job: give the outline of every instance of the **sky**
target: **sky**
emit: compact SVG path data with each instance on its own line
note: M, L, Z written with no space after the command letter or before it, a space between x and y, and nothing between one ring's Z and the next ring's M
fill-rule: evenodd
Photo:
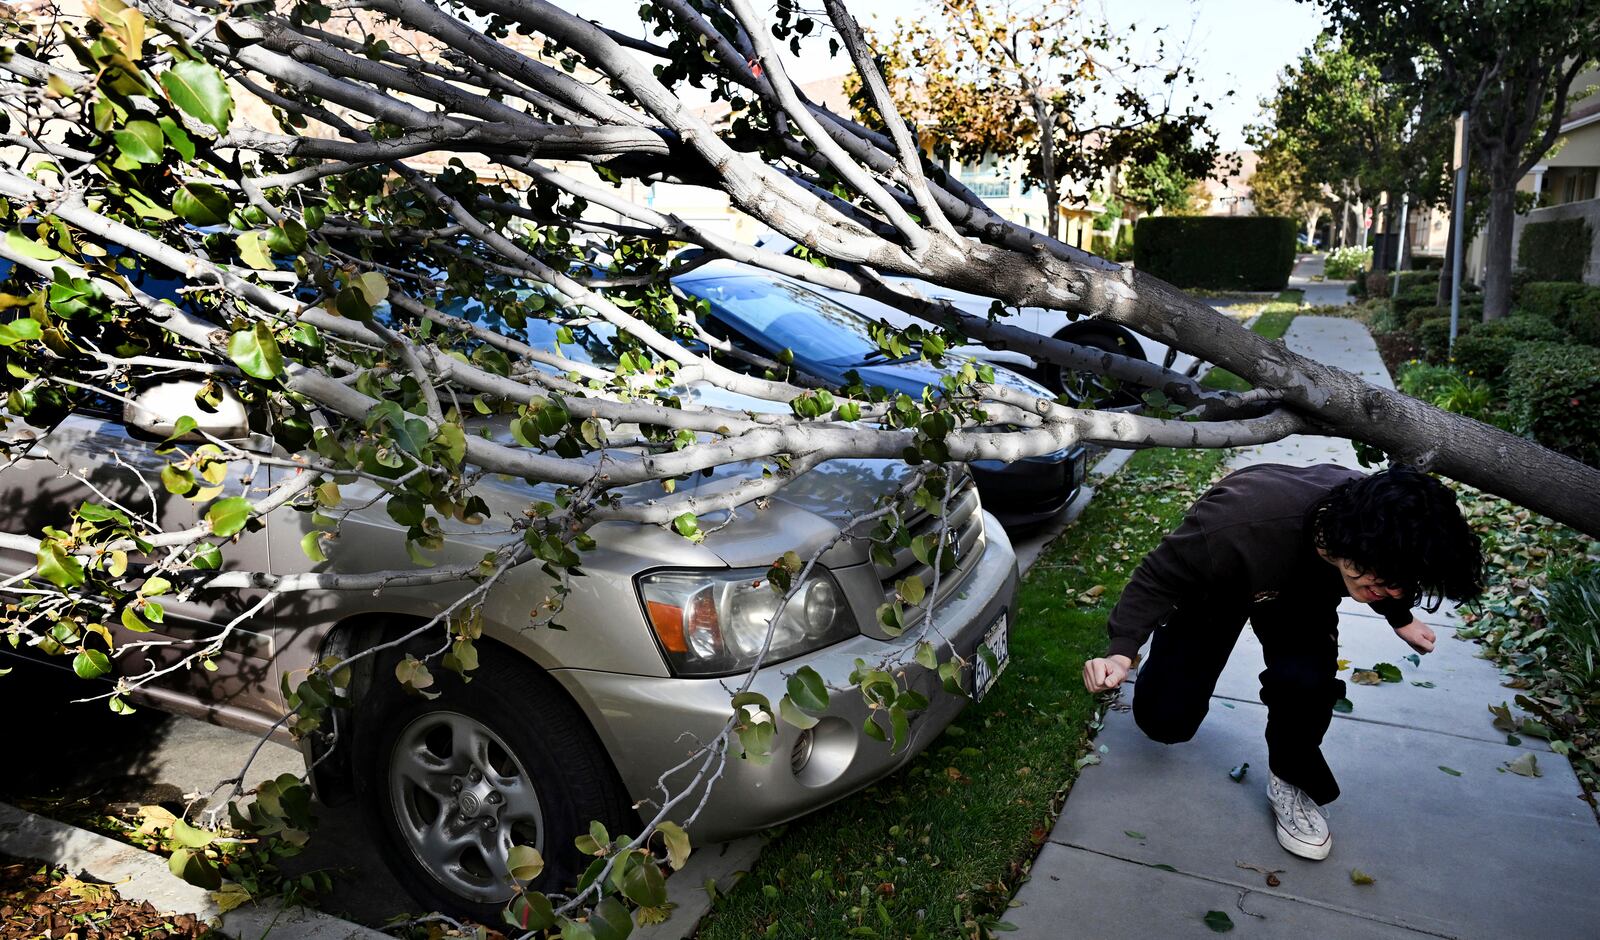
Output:
M1169 45L1184 45L1197 75L1196 90L1213 105L1212 118L1223 150L1244 148L1244 127L1258 120L1260 100L1274 91L1279 71L1309 46L1324 24L1315 4L1284 0L1087 0L1102 3L1105 13L1122 34L1136 40L1161 30ZM637 13L642 0L581 0L582 13L612 28L639 36L643 31ZM897 17L912 17L927 6L924 0L847 0L856 16L869 28L887 29ZM791 66L791 74L800 81L840 74L847 68L841 59L828 59L825 43L811 43L806 56ZM820 10L821 4L806 2L803 6ZM1126 29L1136 23L1136 32Z

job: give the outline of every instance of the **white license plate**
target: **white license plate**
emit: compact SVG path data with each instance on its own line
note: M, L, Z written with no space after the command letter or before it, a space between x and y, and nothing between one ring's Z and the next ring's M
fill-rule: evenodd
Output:
M981 701L993 686L1009 663L1008 615L1003 611L988 629L978 645L974 659L974 701Z

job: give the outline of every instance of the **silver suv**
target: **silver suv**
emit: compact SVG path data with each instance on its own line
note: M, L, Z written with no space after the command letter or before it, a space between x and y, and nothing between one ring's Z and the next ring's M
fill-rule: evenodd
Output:
M595 818L615 832L638 832L640 811L653 815L662 774L721 731L730 713L730 693L762 643L776 595L762 579L782 552L820 548L893 486L906 469L898 463L835 461L797 480L757 513L747 510L696 545L659 526L602 523L552 627L530 625L553 585L535 564L511 570L488 594L482 610L482 663L468 683L436 667L438 698L406 694L394 677L403 649L363 659L352 684L355 707L336 713L340 744L317 764L314 782L325 802L354 797L382 841L390 867L420 902L458 914L492 918L511 894L504 859L511 844L533 844L548 861L539 885L555 890L575 884L584 863L572 844ZM284 692L315 663L377 644L437 614L469 587L301 592L276 598L228 636L217 670L181 670L139 693L149 705L293 743L279 723L287 709ZM896 750L861 734L868 710L857 692L835 694L817 724L806 730L778 722L772 762L761 765L733 754L690 832L700 841L720 840L794 818L853 792L903 765L940 733L967 701L943 691L937 674L911 664L907 679L930 701L909 726L909 745ZM75 413L47 431L0 478L16 530L37 531L86 499L149 507L155 500L168 530L197 524L206 504L146 487L172 458L154 453L195 388L172 383L152 388L121 412ZM892 639L875 614L900 579L923 567L903 548L890 566L873 563L864 539L845 539L829 549L775 627L771 654L752 686L776 704L793 672L808 665L833 689L845 688L858 661L910 660L917 630ZM1005 665L1007 620L1018 580L1012 546L965 482L948 516L959 563L941 578L937 623L941 661L954 651L974 663L962 680L978 696ZM227 565L247 570L359 572L411 567L403 534L370 484L349 483L336 512L347 512L322 564L312 564L300 547L312 524L305 513L278 511L237 535ZM119 632L116 645L167 638L177 644L130 647L115 665L126 676L169 663L265 597L257 590L170 597L156 635ZM232 405L198 418L211 434L271 454L274 442ZM489 479L478 490L501 521L547 495L521 480ZM492 544L481 528L448 522L439 564L473 563ZM222 495L243 495L296 470L263 463L252 480L235 461ZM10 551L0 556L7 575L29 568L34 559ZM708 490L738 481L736 469L694 482ZM442 630L410 648L419 655L441 647ZM664 780L674 791L687 785L692 770ZM925 515L911 524L926 530L938 521ZM97 497L69 468L105 494Z

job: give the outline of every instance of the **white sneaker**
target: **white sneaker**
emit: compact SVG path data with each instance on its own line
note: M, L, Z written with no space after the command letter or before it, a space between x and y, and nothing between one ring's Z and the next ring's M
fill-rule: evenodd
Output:
M1269 772L1268 796L1275 815L1275 831L1280 845L1291 854L1313 860L1324 860L1331 852L1331 834L1326 817L1320 807L1300 789L1283 781Z

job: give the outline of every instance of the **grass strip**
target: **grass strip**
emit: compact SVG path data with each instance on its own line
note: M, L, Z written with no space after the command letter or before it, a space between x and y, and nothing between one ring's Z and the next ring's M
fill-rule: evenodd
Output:
M1225 452L1150 450L1136 453L1119 474L1102 485L1080 519L1050 546L1025 578L1017 597L1010 639L1013 661L988 698L967 708L949 729L901 772L833 806L776 830L754 869L732 892L719 898L697 934L702 939L846 937L969 938L993 931L1050 828L1086 750L1098 703L1081 685L1081 663L1106 649L1105 620L1135 566L1220 473Z
M1279 293L1276 299L1269 304L1250 326L1252 330L1268 339L1276 340L1282 338L1291 322L1298 314L1304 291L1290 288ZM1218 367L1209 371L1202 383L1205 387L1227 391L1242 392L1250 389L1251 385L1243 379L1225 369Z

